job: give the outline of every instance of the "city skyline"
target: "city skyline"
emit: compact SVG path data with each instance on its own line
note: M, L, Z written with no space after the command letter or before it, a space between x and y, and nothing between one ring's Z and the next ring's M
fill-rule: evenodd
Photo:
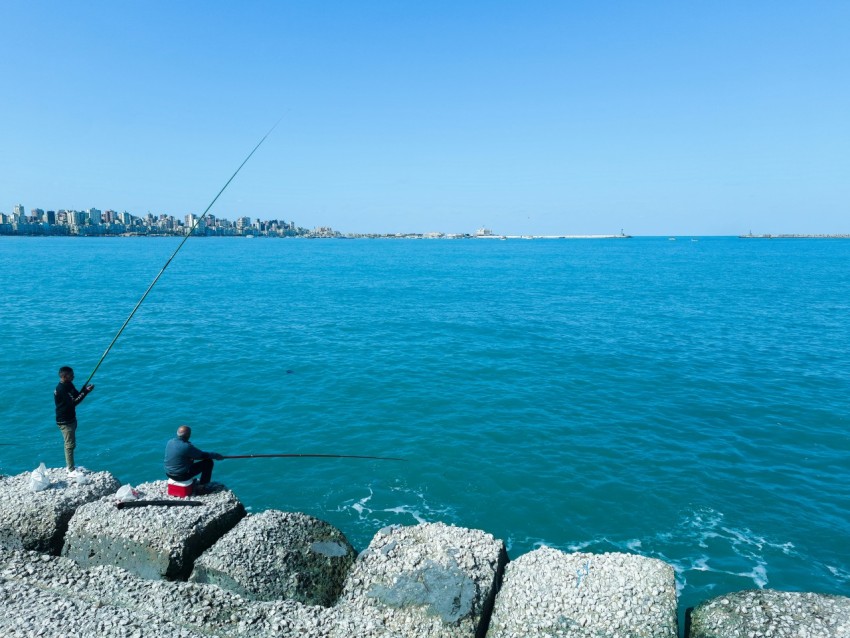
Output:
M27 214L24 206L18 203L8 215L0 211L0 235L65 235L88 236L119 235L171 235L184 236L189 233L208 236L242 236L350 238L364 237L479 238L586 238L629 238L635 235L625 233L624 229L614 234L575 234L567 233L539 235L525 233L517 235L500 233L484 226L477 228L474 233L446 231L377 233L361 232L341 232L329 226L315 226L311 229L297 226L294 221L255 218L237 215L234 220L207 212L202 216L187 214L182 218L166 213L137 216L127 211L101 210L93 207L83 211L61 209L57 211L34 208ZM750 231L736 233L739 238L801 238L850 239L850 233L754 233ZM656 236L670 236L668 232Z
M31 208L28 214L23 204L16 204L8 215L0 211L0 234L61 234L84 235L125 234L174 234L183 235L193 231L198 234L231 235L251 234L253 230L260 234L271 234L279 236L295 236L309 234L330 236L334 234L332 228L318 227L312 231L296 226L294 221L271 219L264 220L239 214L234 220L209 213L201 216L190 213L180 217L166 213L135 215L127 211L118 212L112 209L102 210L93 207L80 211L71 209L47 210L40 208Z
M203 2L116 4L98 0L82 5L38 0L26 3L0 3L0 20L9 34L0 67L9 94L0 103L0 209L37 200L44 209L87 208L87 202L118 202L129 210L200 212L248 152L276 121L280 123L211 211L294 211L306 226L323 224L348 232L420 232L488 226L510 234L610 233L726 235L747 232L850 232L850 186L843 168L850 164L850 88L845 75L850 63L850 3L834 1L684 5L656 0L640 4L533 1L529 3L396 3L380 0L365 3Z

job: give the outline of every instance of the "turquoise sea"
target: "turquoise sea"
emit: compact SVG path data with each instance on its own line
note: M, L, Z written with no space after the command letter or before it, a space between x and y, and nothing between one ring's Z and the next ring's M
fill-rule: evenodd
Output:
M850 400L850 241L667 237L606 240L381 240L191 239L184 245L92 379L97 389L79 408L78 463L92 470L109 470L127 484L162 479L163 446L179 424L191 424L197 446L225 454L304 453L399 456L404 462L339 459L228 460L217 463L214 478L226 483L253 512L271 508L306 512L339 527L360 551L382 526L436 520L486 531L505 541L512 559L543 544L569 551L626 551L662 559L676 567L681 609L728 591L759 587L850 595ZM4 377L0 473L14 474L63 463L61 436L53 420L52 394L60 365L72 365L80 386L179 241L172 238L1 238L0 243L0 360Z

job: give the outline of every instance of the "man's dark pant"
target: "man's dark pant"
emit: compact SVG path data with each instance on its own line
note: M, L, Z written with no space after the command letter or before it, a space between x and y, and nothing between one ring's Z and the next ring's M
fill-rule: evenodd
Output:
M194 462L189 472L181 475L168 475L169 478L178 481L186 481L200 474L200 484L206 484L210 482L214 464L213 459L205 459Z

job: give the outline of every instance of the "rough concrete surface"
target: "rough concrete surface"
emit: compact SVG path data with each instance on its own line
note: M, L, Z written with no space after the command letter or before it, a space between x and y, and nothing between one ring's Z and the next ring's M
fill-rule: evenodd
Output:
M345 583L343 594L337 606L373 618L401 636L472 637L484 635L495 594L507 557L503 542L482 531L449 526L442 523L425 523L416 526L388 528L380 531L354 564Z
M254 638L399 638L379 623L350 611L344 613L332 608L304 605L293 601L253 602L213 585L144 579L112 566L97 566L85 569L68 559L30 552L0 549L0 635L4 638L29 638L33 636L76 638L189 638L216 636L225 638L250 636Z
M748 590L720 596L702 603L690 611L690 638L847 638L850 634L850 598L841 596L770 590Z
M291 599L307 604L332 605L340 594L344 580L356 556L356 552L342 532L325 522L305 514L268 510L257 515L249 515L211 547L196 561L190 580L194 582L212 583L240 594L247 599L258 600Z
M137 488L142 500L165 500L174 506L153 506L116 509L114 497L107 497L80 507L69 522L62 555L71 558L84 567L99 565L115 565L145 578L185 580L190 575L195 559L237 524L245 514L245 509L232 492L220 486L212 493L187 499L167 496L165 481L140 484ZM195 507L184 505L188 501L201 502L200 506Z
M61 550L64 536L70 519L79 507L116 491L120 484L109 472L86 473L81 482L68 478L66 469L48 468L46 474L50 480L50 487L35 493L29 487L31 472L0 478L0 545L12 548L18 548L58 555Z
M497 597L487 638L512 638L540 636L554 636L566 638L621 636L632 638L677 638L677 602L673 568L661 561L632 554L612 553L599 554L569 553L544 547L519 557L508 564L501 589Z

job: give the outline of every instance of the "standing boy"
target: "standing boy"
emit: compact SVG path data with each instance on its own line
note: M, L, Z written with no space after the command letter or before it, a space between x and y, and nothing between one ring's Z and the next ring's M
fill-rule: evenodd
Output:
M76 470L74 462L74 450L76 446L76 439L75 435L77 426L76 411L76 405L82 401L95 387L91 384L83 387L82 391L78 391L73 384L74 373L71 367L64 366L59 369L60 382L54 391L54 397L56 409L56 423L63 435L65 456L69 479L79 477L81 472Z

